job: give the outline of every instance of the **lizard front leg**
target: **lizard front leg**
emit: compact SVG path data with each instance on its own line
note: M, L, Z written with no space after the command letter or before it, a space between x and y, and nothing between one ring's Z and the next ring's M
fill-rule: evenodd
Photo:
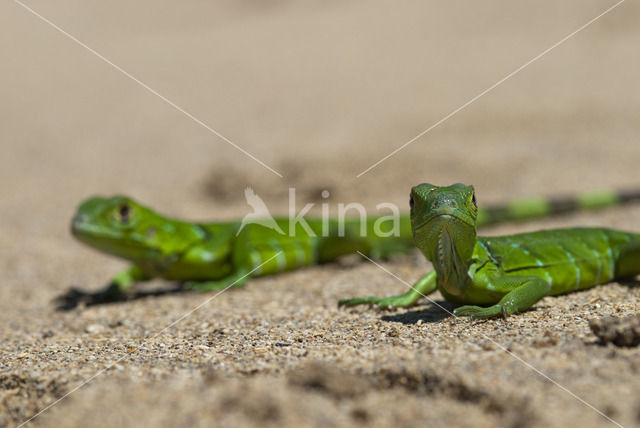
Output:
M105 289L98 293L106 296L107 295L122 295L127 293L133 286L137 282L148 280L150 278L142 272L136 265L133 265L128 267L116 275Z
M101 301L105 300L108 301L120 298L128 293L136 282L148 280L148 276L142 272L140 268L135 265L131 265L116 275L106 287L97 291L89 292L73 288L65 295L56 299L60 302L70 300Z
M137 282L143 281L149 279L136 265L132 265L119 273L115 276L111 282L110 286L117 288L119 292L123 293L127 291Z
M377 304L380 308L401 307L406 307L413 306L420 298L425 297L436 290L436 272L432 271L417 281L407 293L400 295L385 297L363 297L339 300L338 306L347 306L349 307L364 304Z
M79 304L83 302L88 305L119 300L129 291L136 282L149 279L137 266L133 265L118 273L106 287L96 291L87 292L73 287L63 295L56 297L54 301L58 304L58 309L68 310L74 308Z
M489 307L483 307L468 305L459 307L454 310L455 316L470 316L473 318L487 318L499 316L507 317L509 315L526 310L548 294L551 286L548 282L540 278L532 276L502 276L488 280L493 288L511 290L496 304Z

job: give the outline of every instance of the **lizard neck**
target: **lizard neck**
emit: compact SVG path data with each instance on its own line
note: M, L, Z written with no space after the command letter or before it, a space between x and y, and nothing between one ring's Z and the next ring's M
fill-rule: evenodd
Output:
M464 294L470 280L468 272L470 262L468 258L463 258L460 254L455 242L446 228L443 228L438 237L437 242L437 247L432 262L436 271L439 284L449 293L455 296L460 296Z
M433 244L425 254L432 263L436 272L438 284L448 293L454 296L463 296L471 281L468 272L471 262L471 256L476 239L475 234L469 236L463 231L453 229L445 226L440 229L434 237Z

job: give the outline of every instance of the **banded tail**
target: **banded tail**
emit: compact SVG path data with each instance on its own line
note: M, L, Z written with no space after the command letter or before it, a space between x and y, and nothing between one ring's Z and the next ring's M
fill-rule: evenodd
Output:
M508 203L485 207L480 206L477 221L478 228L505 222L523 221L560 215L581 211L597 210L614 206L619 206L640 201L640 190L623 190L619 191L607 190L601 190L581 194L574 197L543 198L541 197L516 200Z

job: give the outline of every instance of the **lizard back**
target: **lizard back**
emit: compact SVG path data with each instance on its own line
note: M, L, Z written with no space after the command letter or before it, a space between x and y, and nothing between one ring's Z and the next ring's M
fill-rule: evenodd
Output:
M608 282L617 277L616 263L622 247L633 240L640 240L640 235L603 228L568 228L524 233L498 237L478 237L478 243L486 252L489 259L499 267L505 275L532 276L541 277L551 284L550 294L554 295L591 287L595 285Z

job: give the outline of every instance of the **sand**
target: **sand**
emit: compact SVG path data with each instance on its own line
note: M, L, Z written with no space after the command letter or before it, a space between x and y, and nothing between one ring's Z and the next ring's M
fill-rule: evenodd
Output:
M65 398L32 421L35 426L85 427L128 426L442 426L581 427L614 426L603 414L625 427L640 426L640 348L601 344L589 327L589 319L637 315L640 305L638 281L615 283L560 297L546 298L525 314L478 323L455 318L429 301L407 310L381 311L373 308L337 309L337 299L365 294L386 295L404 292L404 284L374 265L355 259L260 279L220 295L172 291L173 284L152 280L135 300L57 310L53 300L73 287L96 291L126 264L76 244L67 230L77 202L92 194L126 193L168 214L193 219L230 219L249 213L241 191L251 185L276 215L288 213L288 187L295 187L297 209L311 202L317 215L323 201L335 212L338 203L361 202L371 213L384 201L406 208L409 188L422 181L475 183L480 204L529 195L559 195L597 188L638 186L640 88L637 80L640 6L628 1L358 179L361 172L613 4L578 0L566 2L408 2L404 4L347 2L304 3L236 1L174 5L153 2L28 2L35 10L283 175L277 176L12 1L1 3L0 156L0 426L17 426L59 398ZM561 226L602 225L640 232L640 207L636 206L484 230L496 234ZM383 264L406 282L416 281L430 266L418 252ZM449 310L454 307L435 294L434 300Z

